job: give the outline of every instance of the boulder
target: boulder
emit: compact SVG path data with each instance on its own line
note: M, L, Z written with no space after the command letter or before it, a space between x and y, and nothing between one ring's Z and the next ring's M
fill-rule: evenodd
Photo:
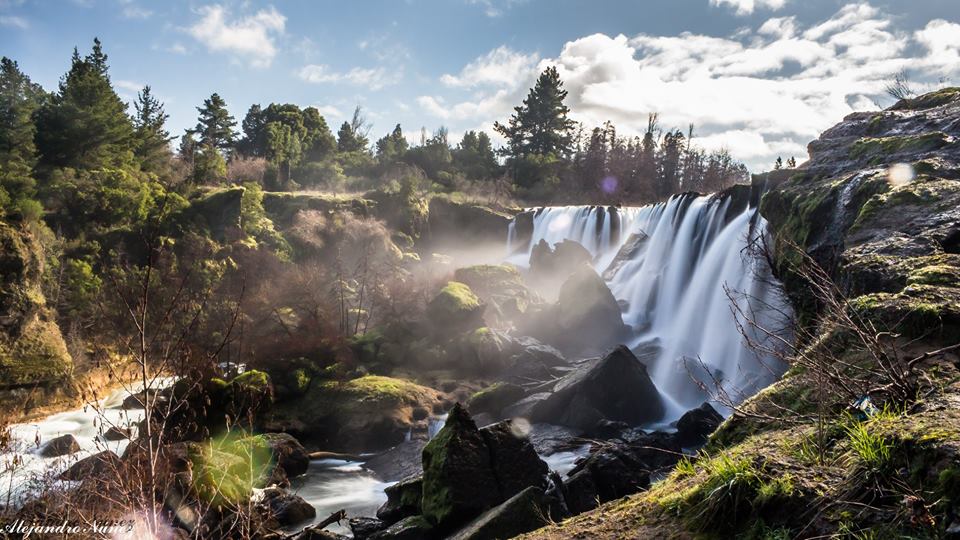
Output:
M609 265L603 271L602 275L603 279L608 280L612 279L623 266L634 259L643 249L648 239L648 235L642 232L637 232L631 234L626 240Z
M553 332L554 342L563 350L581 352L602 350L619 341L629 333L629 329L623 322L620 307L607 285L590 265L583 265L565 281L560 290L558 301L554 309L555 325Z
M551 394L531 405L530 416L531 421L558 424L589 431L601 420L621 421L633 426L659 420L665 412L659 393L647 373L646 366L638 360L628 348L620 345L601 360L584 366L562 379L555 385Z
M422 504L423 516L433 525L443 530L452 530L502 501L499 486L491 464L491 457L486 440L464 408L458 403L450 412L444 426L437 435L423 450L423 497Z
M310 462L309 454L297 439L286 433L264 433L250 438L251 444L259 448L268 450L273 462L278 467L282 468L288 478L292 478L306 473Z
M373 535L387 528L387 524L379 519L366 517L356 517L348 519L348 524L353 535L354 540L365 540L369 538Z
M529 487L546 488L549 469L546 463L541 459L527 437L529 425L524 426L520 421L507 420L484 428L480 430L486 442L490 457L492 469L499 488L501 500L509 498Z
M576 495L575 500L583 500L595 494L601 503L616 499L649 488L651 468L630 450L629 446L607 443L580 462L568 474L572 478L582 473L590 474L591 482L580 479L585 487L593 486L586 495ZM568 506L573 513L579 505L568 502ZM568 486L568 492L573 490Z
M477 373L487 375L495 374L504 370L508 363L508 354L511 344L511 338L503 333L493 330L488 327L482 327L466 333L458 340L460 363L460 367L462 371Z
M66 434L50 440L43 445L39 451L40 455L45 458L58 457L72 454L82 450L76 438L70 434Z
M151 399L151 404L155 403L154 399L163 399L158 396L163 396L158 389L150 389L145 392L139 392L128 395L123 401L120 408L127 410L134 409L144 409L144 396L149 395Z
M451 537L452 540L496 540L510 538L535 530L548 524L549 506L546 501L543 489L531 486L525 489L498 506L487 511L467 525Z
M532 248L529 265L531 275L539 279L564 278L586 263L589 264L593 258L590 252L579 243L572 240L566 239L559 242L552 248L546 241L541 239L539 243Z
M109 441L117 441L129 439L131 436L131 428L123 428L116 426L111 426L108 430L104 432L102 436L104 440Z
M388 499L376 512L377 518L388 524L392 524L404 518L420 514L421 510L423 490L423 475L402 480L384 489Z
M467 402L467 409L474 415L481 413L488 413L496 417L500 417L504 408L520 400L525 396L526 392L522 387L514 384L502 382L498 382L481 390L473 395Z
M677 422L677 429L676 438L679 444L684 447L698 446L704 444L709 436L723 422L723 418L709 403L704 402L701 406L686 412Z
M288 526L298 524L316 517L316 509L301 497L282 489L273 487L263 490L258 506L273 520L281 526Z
M468 286L462 283L452 281L447 283L433 299L427 305L427 317L433 327L441 332L460 332L477 329L484 325L483 320L484 305Z
M478 265L457 269L454 274L455 281L463 283L470 287L487 306L486 317L491 323L505 324L525 312L530 305L539 302L539 297L530 291L524 284L519 271L515 266L504 264L499 265Z
M99 453L92 455L79 461L63 472L59 475L59 479L71 481L79 481L93 477L100 477L106 475L116 475L122 466L121 458L111 451L104 451Z
M421 515L407 517L385 529L370 536L370 540L427 540L433 537L433 525Z

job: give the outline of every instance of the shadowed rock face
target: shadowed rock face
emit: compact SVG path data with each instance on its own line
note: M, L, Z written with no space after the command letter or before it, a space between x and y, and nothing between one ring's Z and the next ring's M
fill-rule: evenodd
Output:
M543 395L533 403L530 409L531 420L567 426L584 430L591 430L602 420L625 422L629 425L638 425L658 420L664 415L664 408L659 392L648 375L646 367L626 346L619 346L601 360L586 366L560 380L554 387L552 393Z
M960 230L960 89L952 88L904 101L885 111L853 113L809 145L810 158L791 179L765 196L760 207L775 237L775 261L787 287L800 305L805 305L803 282L793 279L789 268L797 259L791 244L799 246L836 278L862 314L882 327L903 324L901 330L913 336L935 332L946 338L960 337L960 257L957 242ZM905 173L891 176L893 164Z

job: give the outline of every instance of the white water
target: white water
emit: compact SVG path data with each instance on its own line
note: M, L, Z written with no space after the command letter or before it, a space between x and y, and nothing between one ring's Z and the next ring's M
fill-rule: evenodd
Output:
M621 228L616 235L606 207L548 207L537 210L531 242L525 251L518 245L514 226L508 239L508 261L526 267L533 246L543 239L552 246L565 238L579 242L593 254L596 271L604 272L633 233L647 235L640 249L616 271L608 283L614 296L629 303L622 319L635 330L631 348L654 342L662 348L650 367L650 375L663 396L667 409L665 420L670 421L713 396L698 388L697 382L706 383L716 394L715 378L735 402L741 400L774 381L784 370L774 358L761 357L748 348L737 324L746 329L752 340L769 341L750 328L742 313L767 329L783 328L790 313L789 305L765 262L749 248L765 233L766 224L753 207L725 221L729 199L720 200L711 196L676 196L662 204L619 209ZM598 233L597 219L604 220Z

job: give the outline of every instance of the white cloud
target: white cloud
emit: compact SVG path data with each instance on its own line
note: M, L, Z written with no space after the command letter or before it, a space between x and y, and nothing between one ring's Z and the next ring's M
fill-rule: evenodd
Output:
M727 4L736 9L736 15L749 15L754 12L756 8L766 8L772 10L778 10L783 8L788 0L710 0L710 5L715 6L719 6Z
M324 105L322 106L315 106L322 116L323 116L327 119L334 118L340 118L344 117L342 111L336 107L332 105Z
M153 15L153 11L148 9L133 5L128 5L123 8L122 13L125 18L130 19L134 19L145 20L149 18Z
M324 83L344 83L367 87L372 90L378 90L384 87L398 83L402 73L398 70L389 70L383 67L371 68L363 68L355 67L345 72L332 71L327 65L309 64L299 70L298 75L304 81L317 84Z
M455 87L472 87L480 85L493 85L509 87L516 86L537 62L539 56L535 54L526 55L516 52L505 46L500 46L465 66L458 75L445 74L441 78L441 82L448 86Z
M220 4L202 7L198 12L202 18L186 31L211 51L229 53L246 60L254 67L268 67L277 53L275 37L284 33L286 17L272 7L258 11L252 15L231 19L228 10Z
M13 28L25 29L29 28L29 24L27 20L21 17L9 15L0 16L0 26L12 27Z
M508 10L514 6L525 1L526 0L467 0L467 4L476 5L482 7L486 16L492 18L500 17Z
M182 44L178 42L175 42L166 49L167 51L175 54L179 54L183 55L188 54L187 48Z
M684 129L693 122L698 144L709 149L725 147L754 169L768 169L777 156L804 158L806 144L852 111L876 108L875 100L887 100L883 90L895 74L906 68L920 89L922 82L960 76L960 24L936 19L914 34L894 30L889 16L865 3L848 5L823 22L805 27L793 18L774 18L728 38L686 33L676 36L636 35L631 37L594 34L566 43L556 57L543 59L513 73L514 86L496 85L497 78L480 76L491 58L509 56L496 50L469 63L459 75L442 77L444 83L473 90L468 99L454 100L436 95L421 95L416 102L426 112L442 120L478 123L506 119L534 82L539 72L549 66L556 66L564 82L572 117L590 127L612 120L622 135L642 134L649 113L659 112L662 127ZM492 79L486 86L470 81Z

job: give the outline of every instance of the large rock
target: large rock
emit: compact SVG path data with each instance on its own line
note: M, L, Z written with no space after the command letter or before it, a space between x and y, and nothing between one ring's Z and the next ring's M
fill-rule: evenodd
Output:
M114 452L107 450L90 456L79 461L63 472L59 475L59 479L71 481L79 481L93 477L100 477L118 474L123 464L120 458Z
M316 517L316 509L300 496L279 488L267 488L262 493L259 503L260 507L265 514L281 526L288 526L298 524Z
M274 408L271 423L267 426L272 430L292 433L301 441L332 451L361 452L384 450L403 442L411 430L426 429L428 421L421 411L431 411L442 406L444 396L440 392L403 379L374 375L368 375L346 381L326 381L310 385L305 394L296 400L279 404Z
M481 390L473 395L467 402L467 409L474 415L481 413L488 413L498 418L502 417L502 412L504 408L520 400L525 396L526 392L522 387L510 383L498 382Z
M565 239L555 244L553 248L543 239L533 247L529 261L530 275L540 279L565 278L574 272L584 264L588 264L592 261L593 257L589 251L579 243L573 240Z
M495 540L511 538L538 529L548 523L549 505L546 501L543 489L531 486L525 489L498 506L487 511L452 536L451 540Z
M484 305L468 286L462 283L452 281L447 283L429 303L427 307L427 316L433 327L441 332L458 332L477 329L483 326L483 319Z
M268 452L272 463L283 470L288 478L292 478L306 473L310 462L309 454L299 441L291 435L286 433L266 433L251 437L247 439L255 450L263 452Z
M500 211L486 206L456 202L444 197L432 197L429 204L429 211L424 239L431 247L462 247L465 238L469 238L473 244L487 244L501 247L508 234L509 225L515 211Z
M386 523L379 519L366 517L357 517L349 519L348 523L355 540L365 540L388 527Z
M421 514L423 487L423 475L402 480L388 487L384 491L388 498L386 502L376 511L377 518L388 524L392 524L404 518Z
M601 360L584 366L562 379L555 385L552 394L531 404L530 415L532 421L559 424L590 431L601 420L623 421L630 425L638 425L659 420L664 415L664 407L659 393L648 375L646 368L627 347L620 345Z
M411 440L405 441L383 452L372 457L363 463L365 468L373 472L381 479L388 482L394 482L406 478L422 475L422 451L428 441L424 438L412 438Z
M422 510L424 516L442 532L452 530L530 486L545 488L547 468L525 437L520 426L507 421L479 430L463 407L457 404L451 411L444 427L425 449L423 454L424 470Z
M706 442L707 438L722 423L723 418L709 403L705 402L699 407L686 412L677 422L677 431L676 438L680 445L687 447L701 445Z
M454 274L455 281L463 283L470 287L487 306L485 317L491 324L506 325L527 311L530 305L541 302L540 298L526 287L517 268L507 264L499 265L478 265L457 269Z
M635 258L643 249L646 243L649 238L647 234L642 232L635 232L628 237L609 265L603 270L602 277L606 280L612 279L622 267Z
M81 448L76 438L70 434L66 434L50 440L41 447L39 452L41 456L48 458L68 455L78 452Z
M409 516L385 529L370 536L370 540L429 540L434 537L434 526L423 516Z

